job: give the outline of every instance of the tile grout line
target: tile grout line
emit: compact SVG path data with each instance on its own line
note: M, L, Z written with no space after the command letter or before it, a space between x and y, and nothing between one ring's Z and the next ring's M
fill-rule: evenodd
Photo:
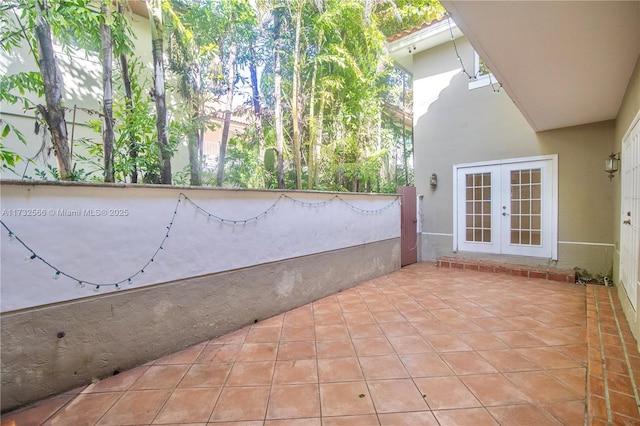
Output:
M322 426L324 415L323 417L321 392L320 373L319 361L318 352L318 343L315 326L315 309L312 301L310 304L311 308L312 328L313 332L315 355L316 373L318 394L318 398L319 416L320 423ZM283 322L283 332L286 319L286 313ZM341 313L342 311L342 307L340 307ZM345 326L346 329L346 323Z
M441 353L432 347L434 354L450 369L453 374L454 375L449 377L456 377L465 388L477 401L480 404L478 408L484 410L491 419L498 423L498 420L490 410L490 407L485 405L467 384L460 377L446 361L441 355ZM430 292L428 293L435 297L443 303L449 306L449 308L459 312L458 308L453 307L447 303L438 296ZM421 306L423 310L430 313L430 309L426 307L423 303L410 296L417 303ZM470 318L469 318L463 313L465 320L470 321L482 328L486 332L492 333L485 329ZM431 413L439 424L440 423L434 413L434 411L426 400L425 401ZM475 348L471 347L473 353L484 359ZM465 297L465 299L470 301L475 305L483 309L485 308ZM504 374L504 373L496 369L499 374L507 380L509 380ZM446 327L447 326L436 317L434 317L435 321L442 324ZM452 333L459 339L459 334L465 334L456 332ZM420 334L423 338L429 344L426 338ZM416 382L412 376L412 381ZM446 376L437 376L441 378ZM401 311L401 315L405 316ZM422 391L420 391L421 395Z
M233 368L238 360L239 353L242 349L242 347L245 343L247 337L251 328L249 330L245 335L242 340L242 342L238 343L240 347L232 362L229 363L230 367L228 372L223 382L220 386L220 392L218 396L211 412L208 419L207 424L213 420L213 414L219 403L223 393L227 386L228 381L231 375ZM209 340L205 346L205 349L212 341L224 336L224 335L218 337L214 339ZM234 343L228 343L226 342L221 345L223 346ZM242 329L236 330L241 332ZM213 363L213 360L209 362L209 363Z
M613 299L612 298L611 291L612 290L608 289L609 300L613 310L613 315L616 325L620 339L621 339L623 352L625 357L625 361L627 366L632 387L634 392L634 396L636 401L636 405L640 408L640 398L634 377L633 372L629 358L629 355L626 346L626 344L618 318Z
M266 423L268 415L272 397L273 393L274 381L275 377L276 369L278 365L278 355L280 351L280 344L282 340L282 336L284 331L284 325L286 317L286 314L282 314L282 323L280 327L280 335L277 342L276 352L274 360L273 368L269 388L269 392L262 421L263 421L263 424ZM250 328L249 332L255 328L255 322ZM294 366L296 360L293 360Z
M418 391L424 402L427 407L427 409L433 418L437 420L433 409L427 400L425 395L422 391L418 385L415 380L416 378L411 375L399 354L397 352L395 347L389 342L391 346L403 367L408 374L411 381ZM405 316L404 312L400 309L394 304L394 307L416 333L426 342L426 340L413 325L413 323ZM413 301L417 303L423 310L428 311L422 304L411 295L403 288L401 288L402 292L406 295ZM378 320L374 316L374 319L379 326ZM383 333L387 337L383 328Z
M349 339L354 347L354 350L358 364L362 373L364 382L366 387L369 394L376 418L378 425L381 425L380 414L373 399L373 395L371 389L369 385L369 381L365 375L360 358L362 358L358 354L353 343L353 338L350 331L348 327L345 322L345 327L349 336ZM395 348L392 346L383 330L380 326L377 319L371 310L368 303L363 298L363 302L365 305L375 324L379 327L382 332L385 339L389 345L395 352ZM376 283L375 287L387 300L388 298L384 292L380 288ZM403 361L398 357L401 363ZM403 363L403 367L406 371L406 369Z
M169 401L176 391L177 391L180 384L184 379L193 366L197 357L196 357L177 382L173 388L170 388L170 392L165 400L160 406L158 410L155 414L151 422L151 424L156 421L158 417L163 410L167 405ZM198 358L202 352L207 345L204 345L200 352L198 354ZM162 364L159 366L174 365L183 365L181 364ZM129 391L131 387L136 383L134 382L123 394ZM160 359L164 358L164 357L153 360L154 363ZM137 382L142 376L142 375L135 381ZM148 389L139 389L143 391ZM201 344L205 342L201 342ZM188 350L188 348L184 350ZM174 354L170 354L169 356Z
M598 335L598 339L601 357L603 383L605 402L607 413L607 418L608 424L612 424L612 418L611 405L608 386L607 377L607 373L605 360L604 347L603 343L602 336L598 298L598 291L594 286L594 302L596 315L596 319Z
M587 345L585 381L585 399L584 422L584 426L591 426L590 410L593 404L593 393L591 388L590 373L591 367L594 361L592 359L589 342L591 341L590 334L591 327L590 324L591 322L589 316L591 303L593 303L594 311L594 317L597 323L597 314L595 313L594 290L593 286L585 285L586 303L585 309L586 319L586 328L585 326Z

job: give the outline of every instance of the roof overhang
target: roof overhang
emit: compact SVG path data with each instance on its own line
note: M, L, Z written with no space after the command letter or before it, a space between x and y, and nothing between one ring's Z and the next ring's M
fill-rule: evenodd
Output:
M392 37L388 42L387 46L390 54L396 63L403 69L413 75L413 55L420 52L427 50L450 41L452 37L457 38L461 37L463 34L452 19L445 18L441 20L433 22L427 26Z
M536 132L540 131L614 119L617 115L635 65L640 55L640 1L480 1L442 0L443 5Z

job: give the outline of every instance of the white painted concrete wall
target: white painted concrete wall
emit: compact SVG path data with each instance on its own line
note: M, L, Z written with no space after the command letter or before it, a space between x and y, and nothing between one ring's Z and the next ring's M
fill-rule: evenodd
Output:
M83 184L29 184L4 181L1 186L2 223L0 243L1 263L1 311L6 312L48 304L95 296L95 286L90 284L80 287L79 282L101 284L98 293L119 291L113 284L125 280L120 288L137 288L344 248L400 237L400 202L396 195L382 195L172 188L141 186L99 186ZM196 208L196 204L207 212L226 220L221 221ZM62 274L55 279L56 270Z

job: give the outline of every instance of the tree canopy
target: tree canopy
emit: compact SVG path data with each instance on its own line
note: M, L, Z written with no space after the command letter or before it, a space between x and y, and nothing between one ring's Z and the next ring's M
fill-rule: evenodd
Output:
M133 15L126 2L97 4L84 0L9 0L0 7L0 43L6 55L27 47L39 68L0 76L0 102L23 106L51 135L58 167L48 166L48 172L36 168L30 177L126 182L162 183L259 188L291 188L320 190L394 192L396 185L412 184L411 78L394 66L386 50L386 37L440 18L445 11L436 0L146 0L147 7ZM68 113L75 108L72 99L61 97L64 90L54 56L80 50L100 53L103 93L90 124L97 135L75 142L65 132ZM1 143L12 137L28 145L36 138L19 131L10 117L1 116L0 150L3 170L15 171L21 156ZM151 43L147 46L138 41L131 22L142 19L139 14L150 20ZM188 166L172 172L171 161L182 145L188 150ZM47 52L47 40L57 47ZM70 143L72 152L63 152Z

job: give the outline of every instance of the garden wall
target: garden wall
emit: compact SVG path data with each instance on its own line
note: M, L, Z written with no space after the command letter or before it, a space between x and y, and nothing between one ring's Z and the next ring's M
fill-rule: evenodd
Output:
M207 189L146 186L31 183L2 181L1 187L1 313L2 411L61 392L212 338L400 268L400 200L394 195L385 195Z

